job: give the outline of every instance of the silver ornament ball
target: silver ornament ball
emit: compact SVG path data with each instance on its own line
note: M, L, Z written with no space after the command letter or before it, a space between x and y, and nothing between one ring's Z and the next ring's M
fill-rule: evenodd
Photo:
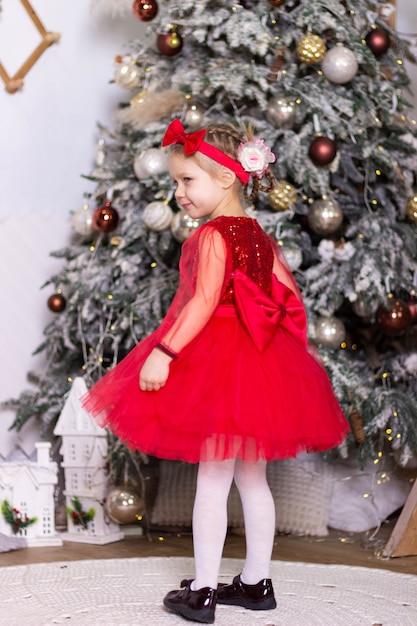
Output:
M336 349L340 347L341 342L345 339L346 331L343 322L335 316L321 316L316 321L314 325L315 333L315 343L325 348Z
M335 232L341 225L343 221L343 212L339 204L335 201L328 198L324 198L315 201L312 203L308 213L307 218L309 225L314 232L320 235L327 235Z
M174 214L171 223L171 230L174 237L179 243L183 243L187 239L198 229L201 224L208 220L204 218L198 219L192 218L186 211L182 210Z
M186 110L185 114L184 121L187 126L191 128L197 128L202 127L204 119L205 111L203 107L197 103L189 103Z
M375 298L370 301L365 300L365 299L362 295L358 295L357 299L351 303L351 307L354 313L359 317L363 318L367 318L371 317L376 311L378 307L379 303Z
M283 96L279 96L271 99L268 103L266 111L266 118L273 127L281 129L292 129L295 122L295 103Z
M105 510L112 521L119 524L134 524L140 519L144 512L144 507L142 497L130 487L122 487L118 486L111 489L106 496L105 505Z

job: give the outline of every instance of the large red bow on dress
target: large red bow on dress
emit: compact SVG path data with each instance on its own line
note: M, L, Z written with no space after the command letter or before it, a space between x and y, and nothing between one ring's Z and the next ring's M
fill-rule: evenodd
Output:
M180 120L176 117L169 125L164 136L162 143L163 147L173 144L184 144L184 153L187 155L191 155L198 151L204 139L206 133L206 129L199 130L192 133L185 133L184 127Z
M292 290L277 279L275 275L272 275L272 285L271 296L269 296L253 281L245 274L239 270L234 271L234 294L238 315L259 351L263 352L272 339L278 327L286 328L295 338L306 346L307 345L306 316L303 304L296 296Z

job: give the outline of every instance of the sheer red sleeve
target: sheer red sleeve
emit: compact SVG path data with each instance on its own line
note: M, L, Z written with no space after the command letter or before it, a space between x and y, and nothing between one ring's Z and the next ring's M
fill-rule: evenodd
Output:
M173 352L178 353L202 330L209 320L220 301L224 284L227 254L225 242L220 233L215 229L207 225L201 232L198 243L195 274L195 288L192 296L181 310L177 318L166 333L162 335L161 342Z

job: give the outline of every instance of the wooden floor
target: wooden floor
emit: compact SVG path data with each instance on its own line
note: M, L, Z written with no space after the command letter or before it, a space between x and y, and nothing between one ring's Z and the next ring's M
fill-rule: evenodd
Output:
M417 556L411 556L387 559L380 555L392 531L396 520L392 519L384 524L376 534L371 532L367 533L355 534L331 530L329 536L324 538L277 535L273 552L273 559L278 560L331 564L341 564L384 569L417 575ZM136 537L130 536L121 541L101 546L71 542L65 542L62 547L28 548L0 554L0 566L9 566L43 562L142 557L181 556L192 556L192 538L190 533L175 534L161 531L152 531L150 540L145 536ZM245 550L245 540L242 535L230 532L227 537L223 557L234 558L244 558Z

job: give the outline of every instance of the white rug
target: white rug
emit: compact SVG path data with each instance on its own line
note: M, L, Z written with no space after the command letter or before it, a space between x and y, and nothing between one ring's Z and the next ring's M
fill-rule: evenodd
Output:
M173 557L169 558L143 558L64 562L0 568L0 624L6 626L48 626L53 624L119 626L129 625L148 626L184 626L189 622L163 609L162 598L168 591L177 588L181 579L193 577L193 559ZM239 607L217 606L215 626L417 626L417 576L395 573L383 570L333 565L322 565L273 561L272 574L278 605L276 610L264 612L252 612ZM222 580L228 581L243 568L241 559L223 559Z

